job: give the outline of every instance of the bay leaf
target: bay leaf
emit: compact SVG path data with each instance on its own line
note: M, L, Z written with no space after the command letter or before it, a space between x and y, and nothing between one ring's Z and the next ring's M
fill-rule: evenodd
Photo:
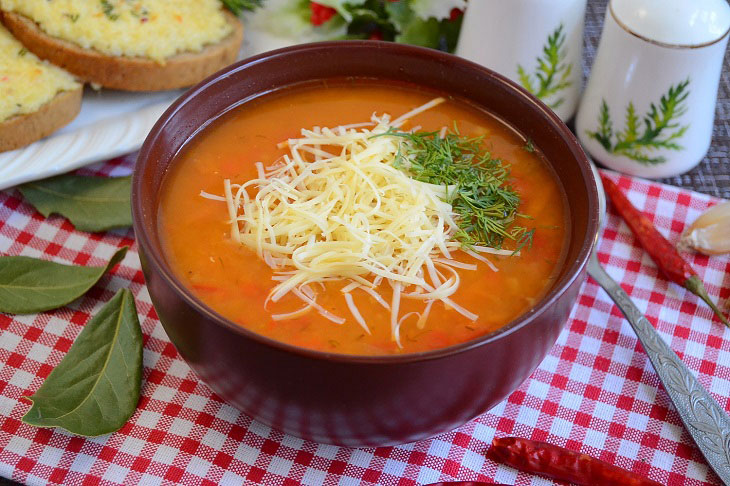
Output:
M18 187L22 194L40 213L47 217L54 213L64 216L79 230L93 232L97 232L115 228L132 226L131 209L131 177L91 177L72 175L64 175L28 183Z
M114 432L123 426L135 411L140 395L142 371L143 340L133 295L128 289L121 289L94 317L89 320L63 359L51 372L39 389L31 397L24 397L32 402L32 407L22 418L23 423L40 427L60 427L74 434L93 437Z
M36 313L64 306L86 293L103 275L123 259L129 247L123 247L114 254L107 265L103 267L93 267L68 265L22 256L0 256L0 312L18 314Z

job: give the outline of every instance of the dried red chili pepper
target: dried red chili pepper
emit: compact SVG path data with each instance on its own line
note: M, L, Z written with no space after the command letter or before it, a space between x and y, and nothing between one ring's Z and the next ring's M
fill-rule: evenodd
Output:
M662 486L661 484L590 456L546 443L513 437L506 437L493 440L492 445L487 454L489 458L497 462L503 463L525 472L536 474L581 485L594 486Z
M319 26L323 24L332 18L337 12L335 9L315 2L310 2L310 9L311 13L310 20L313 26Z
M658 232L649 219L645 216L635 207L631 203L612 180L602 175L603 186L607 195L611 200L614 207L628 225L643 247L649 254L663 273L672 281L684 287L707 303L719 318L726 326L730 327L730 323L720 310L710 298L706 291L702 282L692 267L684 259L662 234Z

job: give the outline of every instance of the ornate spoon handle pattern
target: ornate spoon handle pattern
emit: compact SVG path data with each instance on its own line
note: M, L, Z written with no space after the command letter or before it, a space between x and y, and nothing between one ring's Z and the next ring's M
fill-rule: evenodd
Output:
M730 418L665 342L621 287L610 277L599 263L594 249L588 264L588 272L609 295L624 314L636 333L687 430L690 434L711 467L725 484L730 485Z

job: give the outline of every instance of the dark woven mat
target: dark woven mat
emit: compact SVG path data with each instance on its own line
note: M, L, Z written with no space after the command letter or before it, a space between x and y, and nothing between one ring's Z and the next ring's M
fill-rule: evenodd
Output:
M725 198L730 198L730 56L727 51L723 64L723 70L719 88L712 143L708 153L704 160L693 170L680 176L660 180L662 182ZM603 21L608 0L588 0L585 29L584 72L587 76L599 42Z

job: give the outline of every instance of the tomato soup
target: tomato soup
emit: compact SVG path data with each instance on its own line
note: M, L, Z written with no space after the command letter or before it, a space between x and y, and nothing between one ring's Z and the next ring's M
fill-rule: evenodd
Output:
M316 307L297 312L311 297L287 293L275 302L270 299L273 289L294 272L278 271L255 250L235 240L228 205L223 199L225 179L240 184L261 177L262 166L283 165L282 157L290 152L282 142L302 137L302 130L317 127L360 126L375 114L389 114L392 120L434 99L438 94L414 86L371 80L341 80L297 86L263 96L231 110L196 135L177 156L162 184L158 227L167 261L178 277L200 300L229 320L264 336L300 347L335 353L374 355L412 353L447 347L495 331L529 310L549 291L563 264L569 230L565 197L554 173L539 153L539 149L499 120L461 100L447 97L445 101L412 117L399 129L435 132L454 129L463 137L483 137L482 149L509 166L509 185L520 195L518 215L513 224L534 230L530 244L525 244L516 255L511 254L517 242L505 238L502 254L481 253L482 258L473 258L462 250L454 250L452 257L466 264L456 269L457 279L444 270L441 280L458 280L458 289L446 300L432 300L425 321L418 318L424 314L424 300L401 298L397 307L398 339L394 339L394 293L409 293L407 285L400 289L376 279L375 292L351 285L350 299L360 314L360 322L342 293L353 280L328 278L310 285L316 292ZM340 324L324 315L338 316ZM312 150L308 157L321 157ZM469 312L456 312L455 305Z

